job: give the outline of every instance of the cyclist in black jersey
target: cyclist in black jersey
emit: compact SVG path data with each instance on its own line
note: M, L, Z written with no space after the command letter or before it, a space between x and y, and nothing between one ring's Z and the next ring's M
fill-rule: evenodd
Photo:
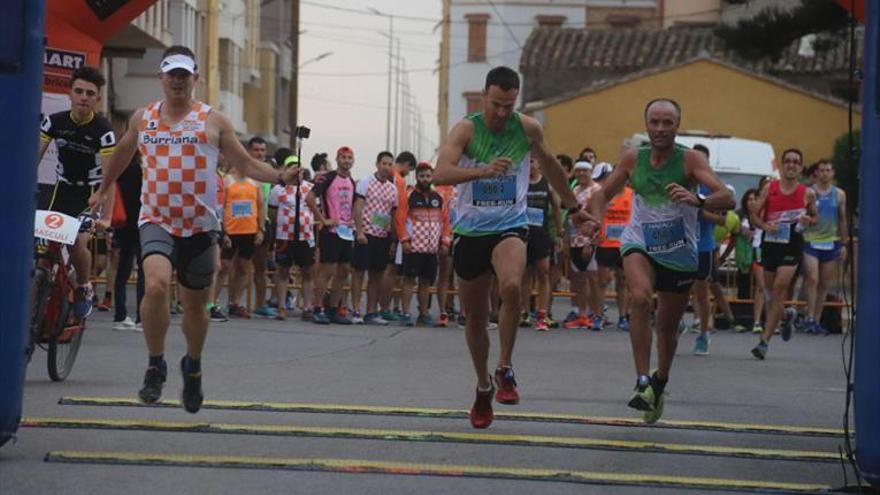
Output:
M101 157L107 156L113 152L116 144L115 134L109 121L95 113L95 108L101 100L101 90L105 83L105 77L96 68L85 66L76 70L72 76L70 94L71 110L43 116L40 128L40 145L38 157L41 160L52 141L57 149L56 183L48 209L76 217L88 207L88 200L93 187L101 183ZM75 270L77 287L75 293L74 312L79 317L85 317L91 312L93 289L89 281L91 266L91 257L88 247L88 234L80 234L70 253ZM104 205L100 225L108 226L112 203Z

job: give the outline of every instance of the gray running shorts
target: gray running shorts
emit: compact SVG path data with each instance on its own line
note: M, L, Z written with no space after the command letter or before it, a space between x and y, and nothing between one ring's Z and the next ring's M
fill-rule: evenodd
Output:
M217 251L217 232L200 233L189 237L181 237L173 236L158 225L148 223L140 226L140 237L142 260L152 255L162 255L168 259L177 273L178 282L184 287L191 290L199 290L207 288L211 285L215 268Z

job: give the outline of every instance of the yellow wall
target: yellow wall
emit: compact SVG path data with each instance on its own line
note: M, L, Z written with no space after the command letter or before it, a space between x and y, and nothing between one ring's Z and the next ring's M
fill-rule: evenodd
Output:
M267 48L261 48L256 52L259 60L260 80L258 85L244 84L244 116L249 133L280 137L278 131L275 127L276 85L277 62L278 56L276 52Z
M546 140L554 153L565 153L575 156L584 146L591 146L597 151L600 160L617 163L623 140L638 132L644 132L643 110L647 101L658 96L672 97L683 106L681 130L700 130L772 143L777 155L788 147L802 148L807 163L832 155L833 142L847 130L847 109L789 88L707 60L701 60L687 65L627 82L592 93L554 104L543 109ZM854 118L855 127L860 128L860 116L857 112Z

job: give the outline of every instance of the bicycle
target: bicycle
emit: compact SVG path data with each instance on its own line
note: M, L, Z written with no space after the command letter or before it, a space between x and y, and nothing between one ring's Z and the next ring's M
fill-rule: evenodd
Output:
M93 232L96 216L87 212L76 218L56 212L37 210L35 226L35 262L32 286L32 307L29 345L27 351L28 363L37 347L46 351L48 372L52 381L59 382L65 380L72 370L86 327L86 318L78 319L73 312L74 291L73 268L67 246L74 244L79 233Z

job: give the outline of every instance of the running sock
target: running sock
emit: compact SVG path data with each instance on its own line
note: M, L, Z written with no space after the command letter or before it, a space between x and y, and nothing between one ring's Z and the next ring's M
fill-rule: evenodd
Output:
M646 375L640 375L637 380L637 385L640 389L649 385L651 381L650 377Z
M166 370L167 366L164 359L164 354L161 354L157 356L149 356L148 366L158 368L162 370Z
M191 357L187 354L184 359L182 365L183 371L187 374L199 374L201 370L200 365L200 359L195 359Z
M491 382L490 383L487 387L478 386L477 389L480 392L487 392L493 389Z
M665 379L660 379L656 373L652 377L651 382L653 389L654 387L655 396L659 397L663 392L668 382L668 377Z

